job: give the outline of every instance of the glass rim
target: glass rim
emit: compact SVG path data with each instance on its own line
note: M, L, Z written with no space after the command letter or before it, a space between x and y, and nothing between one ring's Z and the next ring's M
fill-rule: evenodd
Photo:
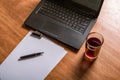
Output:
M87 43L90 47L97 48L101 47L104 42L104 38L103 38L102 34L101 34L97 32L92 32L90 33L89 33L86 39L87 40L88 40L88 36L92 34L97 34L101 36L102 38L101 45L99 46L94 46L90 45L87 41Z

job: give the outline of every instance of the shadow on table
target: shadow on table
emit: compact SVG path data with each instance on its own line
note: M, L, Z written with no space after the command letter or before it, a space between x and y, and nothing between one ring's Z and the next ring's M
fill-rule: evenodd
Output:
M95 61L94 59L94 61L90 61L85 59L84 55L83 54L82 59L80 59L79 63L78 63L76 68L74 72L74 73L77 75L72 77L75 78L73 77L77 78L75 77L79 78L75 80L83 80L81 79L85 76L83 75L86 75L89 70L90 70L93 65Z

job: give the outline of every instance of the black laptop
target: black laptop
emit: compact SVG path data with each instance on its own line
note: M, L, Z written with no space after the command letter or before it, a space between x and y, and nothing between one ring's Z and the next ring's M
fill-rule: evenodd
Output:
M86 37L95 23L100 11L101 7L103 3L103 0L41 0L39 4L38 5L27 19L25 22L25 26L26 25L32 29L36 30L44 34L48 35L53 38L58 40L76 49L80 49L81 46Z

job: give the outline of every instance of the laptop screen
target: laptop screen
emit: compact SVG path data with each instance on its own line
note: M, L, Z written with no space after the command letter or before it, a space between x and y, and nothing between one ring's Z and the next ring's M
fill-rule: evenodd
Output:
M100 7L101 3L102 0L72 0L72 1L82 5L92 9L96 11L98 11Z

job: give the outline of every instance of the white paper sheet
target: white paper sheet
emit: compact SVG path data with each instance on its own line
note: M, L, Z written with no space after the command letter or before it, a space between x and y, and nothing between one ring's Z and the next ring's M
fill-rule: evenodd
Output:
M49 73L58 63L61 59L65 56L66 52L62 47L56 44L48 39L44 37L43 37L40 39L35 38L29 35L33 32L31 30L26 36L18 45L10 54L2 64L1 63L0 70L0 80L44 80L44 79ZM41 56L30 59L19 61L18 60L20 57L21 56L28 54L35 53L37 52L43 52L45 53Z

